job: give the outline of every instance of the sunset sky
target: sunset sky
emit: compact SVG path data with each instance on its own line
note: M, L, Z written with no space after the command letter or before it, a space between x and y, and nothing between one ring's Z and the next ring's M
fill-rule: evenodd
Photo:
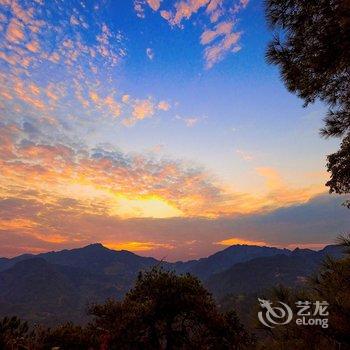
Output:
M199 258L236 243L280 246L320 248L348 229L350 222L349 211L340 205L345 198L329 195L324 184L328 178L325 156L337 149L338 141L321 139L318 132L326 109L319 103L303 109L303 102L286 90L275 67L267 65L264 56L266 45L273 35L266 26L262 1L258 0L137 0L69 1L47 0L0 0L0 257L77 247L98 241L113 249L127 249L140 254L170 260Z

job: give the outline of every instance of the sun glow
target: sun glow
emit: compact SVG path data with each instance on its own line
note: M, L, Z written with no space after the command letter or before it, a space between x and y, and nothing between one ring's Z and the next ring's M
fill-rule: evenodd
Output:
M161 218L178 217L183 215L182 211L178 209L174 206L165 200L160 197L154 196L138 196L135 198L130 198L123 196L117 195L117 203L115 207L111 212L111 214L115 214L124 218L140 217Z

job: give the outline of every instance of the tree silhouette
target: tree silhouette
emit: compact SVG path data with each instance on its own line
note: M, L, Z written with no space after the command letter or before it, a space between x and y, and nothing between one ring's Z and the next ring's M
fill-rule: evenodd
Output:
M217 309L215 302L198 279L190 275L177 275L172 272L168 272L158 268L154 268L150 271L139 275L134 288L128 293L122 302L110 301L102 305L93 305L89 311L96 317L91 327L99 332L101 337L105 340L106 348L111 349L228 349L242 349L254 342L245 330L234 313L221 314Z
M282 78L287 88L305 101L305 106L317 100L324 102L329 108L321 134L327 137L342 137L343 141L339 151L329 156L327 168L331 175L331 180L327 182L330 192L341 194L350 192L350 149L350 38L350 2L346 0L266 0L266 17L270 26L276 33L275 37L269 45L266 54L268 62L277 65L280 69Z

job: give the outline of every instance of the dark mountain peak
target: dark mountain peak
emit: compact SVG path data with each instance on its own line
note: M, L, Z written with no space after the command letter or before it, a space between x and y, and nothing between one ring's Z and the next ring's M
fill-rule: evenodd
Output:
M77 249L91 250L89 251L93 250L95 251L104 250L110 250L110 249L102 245L104 244L101 243L94 243L90 244L84 247L80 248Z

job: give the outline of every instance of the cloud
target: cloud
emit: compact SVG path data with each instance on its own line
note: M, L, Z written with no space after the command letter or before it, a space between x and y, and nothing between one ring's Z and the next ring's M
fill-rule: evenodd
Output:
M161 0L146 0L149 6L155 11L157 11L159 9Z
M206 45L212 42L213 40L222 35L226 36L227 35L231 33L233 28L234 23L230 22L222 22L217 25L216 26L214 30L207 30L202 33L201 38L201 43L202 45Z
M234 21L223 21L215 26L214 30L207 30L202 33L201 38L201 44L206 46L204 53L207 68L211 68L215 64L224 58L228 52L237 52L240 50L240 46L237 43L241 36L241 33L234 31ZM212 42L217 41L214 43Z
M151 152L154 153L158 154L162 152L164 150L165 146L164 144L159 144L155 145L155 146L151 148Z
M34 142L35 138L29 141L24 129L9 125L4 125L1 131L2 149L0 160L0 165L2 169L2 176L0 184L9 189L9 195L13 193L11 186L33 190L37 193L41 192L49 203L65 197L67 192L72 193L72 199L86 203L86 210L91 207L94 201L98 202L107 214L126 217L153 216L163 217L168 216L194 215L197 210L204 214L208 207L207 202L221 197L221 189L213 183L210 174L199 168L187 165L181 161L161 159L157 160L140 154L131 156L112 149L94 148L87 151L86 145L76 148L57 143L55 144ZM144 109L137 110L137 117L144 117Z
M141 18L145 18L145 5L147 4L153 11L157 11L160 7L160 4L162 0L134 0L134 9L136 13L137 17Z
M132 126L136 124L136 122L153 117L157 111L168 111L170 108L170 104L165 101L159 101L157 104L152 98L142 99L134 99L127 95L123 95L122 99L124 103L131 107L131 117L126 118L121 122L126 126Z
M184 121L187 127L192 127L197 124L199 119L197 118L185 118Z
M41 141L41 133L26 124L25 128L18 125L4 124L1 129L1 145L0 164L2 171L2 178L0 178L0 195L15 198L35 198L39 192L44 203L62 203L61 200L67 198L66 193L70 193L73 203L80 203L79 210L86 212L101 211L101 215L124 217L204 216L209 218L261 211L271 211L278 207L305 202L324 189L316 188L294 188L287 185L273 169L262 168L258 171L267 178L267 193L258 196L232 191L228 186L214 178L208 171L182 161L167 159L154 159L152 155L129 155L111 148L98 147L90 149L83 145L73 147L66 144ZM145 108L141 106L137 117L144 117ZM22 197L24 190L27 194L29 190L34 191L35 195Z
M158 104L158 108L159 110L168 111L170 108L170 104L168 102L164 101L160 101Z
M193 0L191 1L179 1L175 3L175 12L170 20L171 23L175 25L179 25L184 19L189 19L193 14L197 13L199 9L209 4L211 0Z
M253 160L254 159L253 155L248 152L238 149L235 152L239 157L245 161L249 161L248 162ZM260 172L259 174L262 175L264 174Z
M321 193L325 191L323 183L317 184L302 188L294 186L286 181L281 175L278 170L271 167L260 167L256 168L257 175L258 174L265 179L265 185L267 189L266 202L266 206L275 205L272 203L284 203L284 206L287 206L299 203L307 202L311 198L316 195Z
M241 47L237 43L240 38L241 34L240 32L232 32L232 33L225 35L223 39L219 43L206 47L204 52L204 56L206 64L205 65L207 69L211 68L217 63L222 60L229 51L236 52L240 51Z
M14 19L12 19L9 24L7 30L6 35L6 39L11 43L15 42L20 42L24 39L24 35L23 26L18 20Z
M273 168L269 167L258 167L257 169L256 167L256 172L261 176L265 178L267 187L272 190L274 190L284 186L284 183L281 176L277 170Z
M152 60L153 60L154 57L154 53L152 49L151 48L147 48L146 50L146 54L149 59Z
M155 159L151 156L138 154L128 155L117 150L100 147L90 149L83 145L73 147L65 144L40 141L41 133L27 123L24 127L13 124L6 124L1 127L1 141L0 166L3 172L0 180L1 198L12 198L14 202L31 203L27 209L31 213L30 217L18 215L13 210L13 215L8 214L4 219L25 220L33 221L34 209L42 213L40 206L52 210L63 212L67 209L77 216L95 214L107 217L127 218L158 217L188 217L203 216L211 219L239 215L243 213L270 212L279 207L306 202L323 189L317 188L294 188L289 186L273 168L260 168L256 170L267 180L267 192L259 196L234 192L203 169L189 165L182 161L165 159ZM34 220L39 226L47 224L41 215L39 220ZM7 229L14 224L19 221L7 222ZM17 213L23 206L16 203ZM66 199L69 192L71 198Z
M132 119L131 117L132 122L136 122L138 120L142 120L146 118L149 118L153 116L155 111L154 103L150 100L148 99L144 99L146 100L136 100L133 102Z
M201 118L197 117L182 117L178 115L176 115L175 118L184 122L187 127L189 128L193 127L200 122Z

